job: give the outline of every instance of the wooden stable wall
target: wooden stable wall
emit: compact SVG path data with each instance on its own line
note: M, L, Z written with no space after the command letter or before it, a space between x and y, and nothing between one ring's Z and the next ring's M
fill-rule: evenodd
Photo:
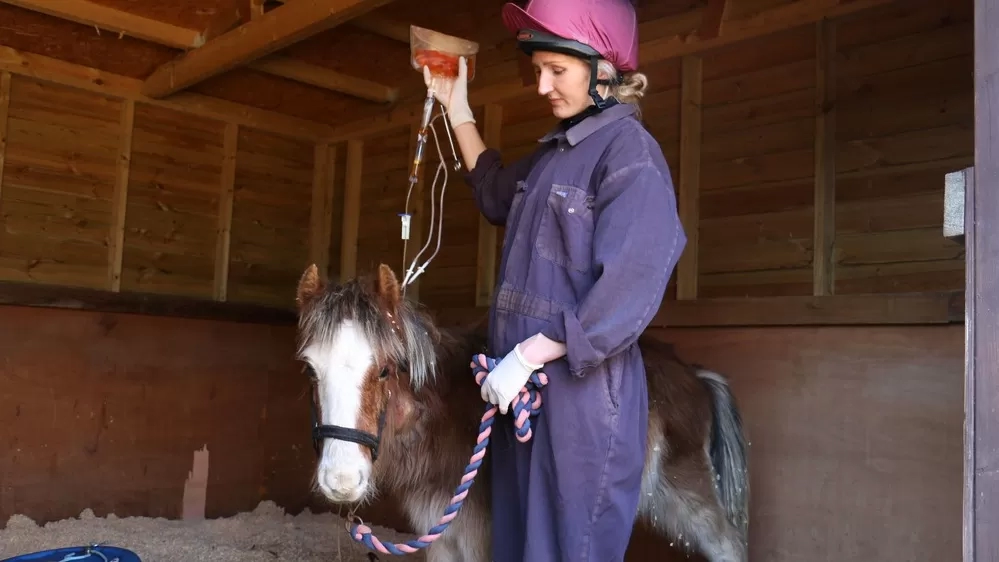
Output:
M4 132L0 202L4 228L0 234L0 279L115 291L163 294L268 305L287 309L293 305L293 286L317 247L323 255L329 242L309 238L312 209L330 208L331 183L322 181L333 163L328 151L312 142L156 105L102 95L4 72L0 95L0 125ZM319 220L316 228L331 229Z
M293 511L306 505L312 462L307 430L307 383L293 360L291 315L266 317L267 324L136 316L127 311L246 318L237 303L291 309L295 280L312 261L335 278L349 278L383 261L403 270L398 215L404 208L420 80L408 64L405 42L348 31L296 44L285 54L398 81L400 102L391 107L328 93L254 69L236 69L170 97L149 97L142 79L177 53L166 47L106 33L3 6L0 17L0 125L0 325L19 327L0 335L0 436L15 454L0 456L0 519L17 510L43 521L93 507L99 513L176 515L193 452L207 443L211 456L208 514L230 514L271 498ZM963 319L964 249L942 236L944 174L973 163L972 1L804 0L741 0L716 14L694 2L645 4L643 15L643 69L651 80L644 119L668 157L691 241L651 333L677 343L684 356L730 375L750 429L754 493L753 560L946 560L958 555L962 341L960 325ZM515 49L488 2L452 6L401 1L387 10L402 19L481 39L484 47L471 98L485 140L512 161L554 123L543 101L520 82ZM474 321L489 302L503 229L485 228L458 173L450 170L441 253L410 293L450 321ZM418 216L407 254L413 256L430 230L430 187L437 158L433 143L410 207ZM638 536L629 559L648 560L667 546ZM111 312L24 309L11 303L115 309ZM493 19L477 33L468 5ZM155 429L157 420L171 420L170 432ZM377 522L400 521L390 508ZM168 296L202 299L178 305Z
M643 104L646 125L659 141L670 164L691 241L668 295L676 299L676 278L683 279L682 299L957 292L964 287L964 246L943 236L944 174L969 166L973 159L972 6L969 0L892 5L828 23L800 27L704 54L645 66L651 88ZM412 130L401 126L368 139L364 146L358 267L364 271L382 261L401 268L402 245L396 213L403 211ZM453 170L445 196L443 249L420 281L419 298L434 309L476 306L476 279L480 222L470 191ZM479 128L509 161L526 154L554 123L546 104L534 94L477 110ZM424 173L424 221L429 221L431 166ZM447 161L452 159L444 132L438 130Z
M652 330L651 334L671 342L686 361L699 362L729 377L744 417L748 436L751 486L750 560L767 562L904 560L914 562L961 560L964 330L959 326L895 326L827 327L684 328ZM633 560L653 560L652 551Z
M0 522L19 512L41 523L77 515L88 506L98 515L179 517L185 483L196 451L206 446L209 456L206 514L214 518L253 508L259 500L272 499L291 511L324 506L309 492L314 461L308 429L308 380L293 361L294 327L122 314L2 306L0 325L19 327L0 332L0 442ZM901 327L806 327L681 329L653 330L649 334L673 342L686 360L699 362L730 377L747 425L753 500L751 508L751 559L784 562L807 560L903 560L925 562L957 559L960 551L961 502L963 330L958 326ZM628 560L648 561L670 550L641 530L634 537ZM396 506L384 500L362 513L366 520L407 528ZM667 560L686 560L674 551Z
M660 324L702 325L728 297L747 297L734 321L776 309L822 307L828 316L812 320L791 314L780 323L856 320L856 310L900 310L894 304L903 292L922 312L895 321L948 321L959 306L964 275L963 246L943 237L943 174L968 166L972 158L971 1L894 3L757 37L703 53L659 60L643 67L652 84L643 106L646 124L668 157L690 241L670 287ZM143 96L139 80L5 47L1 57L0 126L5 127L0 185L0 280L236 301L289 309L295 277L313 261L335 278L350 277L385 261L402 274L404 258L398 213L404 212L415 131L409 120L391 112L388 127L372 119L371 133L355 132L191 93L159 100ZM489 303L503 231L483 223L459 172L449 169L441 250L410 293L435 310L452 310L456 319L476 314ZM543 99L516 82L516 69L493 48L484 51L472 98L482 134L510 160L524 155L554 122ZM436 227L440 208L431 225L431 196L439 208L440 192L430 193L438 155L431 142L421 179L409 202L415 217L407 257L412 258ZM695 10L644 23L643 32L664 35L698 26L702 12ZM753 14L734 2L719 33ZM437 129L447 160L450 150L443 126ZM435 240L421 258L435 252Z
M253 509L263 498L300 509L309 503L314 456L309 435L308 380L290 358L294 351L294 327L141 315L0 306L0 415L0 527L14 514L24 514L41 523L79 515L88 506L99 516L109 514L180 518L185 483L192 469L195 450L208 449L206 516L215 517Z

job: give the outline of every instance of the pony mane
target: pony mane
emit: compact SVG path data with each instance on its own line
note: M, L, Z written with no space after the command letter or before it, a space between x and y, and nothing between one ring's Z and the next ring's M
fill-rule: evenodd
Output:
M298 353L302 354L306 348L313 345L328 346L333 344L343 323L349 320L362 333L374 350L376 360L379 364L389 361L399 364L408 364L408 372L413 390L418 390L437 377L437 348L442 336L428 316L407 299L400 299L394 315L402 334L397 334L385 311L380 307L371 276L352 280L342 284L329 284L299 315L298 328L299 332Z

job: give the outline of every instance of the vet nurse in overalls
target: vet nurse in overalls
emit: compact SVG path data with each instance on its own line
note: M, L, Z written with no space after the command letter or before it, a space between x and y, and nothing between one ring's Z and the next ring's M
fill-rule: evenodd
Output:
M490 353L504 357L482 386L482 396L505 412L534 369L542 367L549 378L531 441L518 443L510 415L495 420L491 442L494 562L617 562L624 558L637 512L646 446L648 401L645 370L636 340L657 313L670 277L686 243L668 165L658 144L637 119L637 103L648 84L645 76L634 72L638 59L637 15L628 0L531 0L525 9L509 3L503 7L502 19L536 67L538 94L548 99L558 123L530 156L504 167L497 150L487 148L477 130L467 97L466 65L460 60L458 79L435 87L459 144L479 210L493 224L506 227L499 277L489 324Z

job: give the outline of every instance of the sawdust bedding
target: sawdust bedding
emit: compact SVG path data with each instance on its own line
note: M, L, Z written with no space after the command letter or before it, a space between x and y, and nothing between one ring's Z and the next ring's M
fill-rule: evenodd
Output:
M0 530L0 559L55 548L99 543L131 549L145 562L368 562L399 557L372 552L365 546L352 540L346 531L344 519L330 513L315 514L307 510L295 516L286 513L272 501L261 502L254 511L227 518L200 520L169 520L162 518L135 517L119 518L112 514L105 518L97 518L90 509L84 510L78 518L66 519L39 526L31 519L22 515L13 515ZM382 527L373 526L376 536L384 542L402 542L414 538ZM408 561L423 562L425 558L423 551L403 557Z

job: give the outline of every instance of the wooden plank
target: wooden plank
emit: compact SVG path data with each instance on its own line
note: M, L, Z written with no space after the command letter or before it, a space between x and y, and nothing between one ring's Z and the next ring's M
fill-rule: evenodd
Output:
M108 282L110 290L119 293L121 286L122 265L123 257L126 213L128 198L128 188L131 159L131 152L135 111L134 102L126 99L122 104L121 113L119 147L114 193L112 199L112 210L111 231L109 235L109 263Z
M316 265L321 275L324 279L328 277L330 245L332 232L333 212L335 152L329 144L317 144L315 148L314 161L313 194L310 227L310 262Z
M287 3L222 35L179 58L161 65L144 82L142 92L149 97L159 99L259 58L273 53L322 31L332 28L390 2L392 0L311 0Z
M708 3L704 11L701 25L698 31L698 36L703 39L708 39L718 37L721 33L727 10L730 5L730 0L708 0Z
M314 141L330 136L333 128L275 112L260 109L207 96L189 93L181 93L164 100L156 100L141 94L142 81L132 78L31 53L22 52L0 45L0 70L42 81L63 85L117 98L130 100L173 109L195 115L234 123L245 127L264 130L286 136Z
M977 352L976 327L978 321L977 292L978 278L976 274L977 226L975 222L975 212L976 194L974 187L974 167L965 169L969 179L965 192L965 244L967 255L966 262L965 293L971 295L966 304L965 341L965 373L964 406L965 416L963 437L964 445L963 527L962 531L963 553L963 562L976 562L976 558L977 510L976 484L977 480L976 436L977 414L977 377L978 369L976 363Z
M682 301L674 300L664 302L649 328L732 326L753 327L776 326L897 325L923 325L961 323L964 318L964 291L816 296L742 297L706 298ZM489 312L487 307L455 307L435 310L434 314L442 325L473 324L480 321Z
M999 0L974 0L975 163L973 184L967 192L972 196L965 205L970 214L968 221L967 286L971 300L971 312L966 325L970 359L966 385L973 389L972 406L965 412L975 420L965 445L971 448L970 467L965 472L973 479L965 484L965 496L973 499L964 514L965 538L972 546L965 545L965 562L990 562L999 559L999 536L996 532L996 524L999 519L999 380L999 291L999 35L994 34L999 25Z
M493 299L496 280L497 255L497 227L489 223L487 219L479 213L478 226L478 242L476 272L476 287L475 298L476 306L489 306ZM503 122L502 106L495 104L489 104L484 107L484 142L486 146L497 148L501 147Z
M356 275L357 263L357 249L360 221L360 209L362 182L364 145L362 141L352 140L347 142L346 168L343 221L342 232L341 261L339 275L341 281L349 280Z
M265 13L264 5L267 0L249 0L250 6L250 20L256 20L262 17Z
M224 134L224 152L220 187L217 236L216 242L213 296L217 301L225 301L227 297L228 279L229 275L233 206L235 194L235 179L239 129L237 124L227 124Z
M396 21L373 14L367 14L354 19L350 23L352 26L375 34L380 36L404 43L408 45L410 41L410 27L407 23Z
M6 156L8 133L8 120L11 97L11 73L3 70L0 74L0 209L2 209L2 200L4 167Z
M197 48L205 44L205 38L201 32L136 15L88 0L0 0L1 2L89 26L93 26L120 34L180 49L190 49Z
M641 68L669 59L695 54L804 25L812 24L825 18L834 18L860 12L892 3L897 0L800 0L761 10L746 18L725 20L723 31L717 37L699 38L693 29L670 36L659 37L641 42L639 48ZM422 99L410 101L378 118L366 118L335 127L332 136L324 140L330 142L339 142L352 138L362 138L390 129L407 125L421 117ZM472 86L468 98L477 104L500 103L536 93L533 82L526 84L516 79L503 83L485 83ZM504 75L519 76L519 59L513 58L489 70ZM664 24L675 18L664 18Z
M836 51L835 21L823 20L816 24L816 94L814 172L814 222L813 245L813 294L819 296L834 294L835 250L836 222L835 216L836 152L836 71L835 67Z
M270 56L248 64L249 68L277 76L379 103L387 103L395 101L398 96L398 88L391 87L368 80L347 75L322 67L291 58L278 56Z
M701 176L702 114L702 103L703 67L702 58L697 55L683 57L682 63L680 136L679 208L680 220L686 233L688 241L677 265L676 283L678 300L696 299L698 291L699 261L699 205Z
M248 304L222 303L204 299L166 295L131 292L112 293L102 289L90 289L59 285L0 281L0 305L38 307L190 318L234 322L241 322L280 325L292 325L298 320L294 310Z
M209 41L229 31L241 23L244 15L241 11L240 6L246 3L242 0L229 0L222 5L218 7L214 16L209 22L202 33L202 37L203 41Z

